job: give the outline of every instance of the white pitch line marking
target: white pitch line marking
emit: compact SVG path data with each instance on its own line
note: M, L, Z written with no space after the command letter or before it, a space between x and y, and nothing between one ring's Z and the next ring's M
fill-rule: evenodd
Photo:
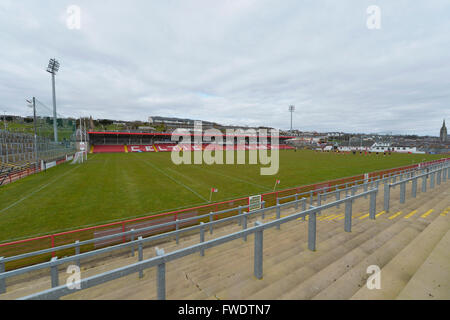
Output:
M209 200L202 196L194 190L182 183L173 178L166 173L162 170L157 167L148 161L142 160L144 163L150 166L164 175L169 178L169 179L182 186L196 195L203 200L207 202Z
M28 198L38 192L42 190L48 186L53 183L57 180L73 171L79 167L80 166L76 166L76 167L59 176L53 180L44 185L25 196L8 206L0 210L0 213L2 213L7 210L15 206Z

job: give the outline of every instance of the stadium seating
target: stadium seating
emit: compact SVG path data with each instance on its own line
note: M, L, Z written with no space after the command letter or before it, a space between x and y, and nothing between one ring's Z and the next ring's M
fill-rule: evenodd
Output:
M92 153L106 153L129 152L167 152L184 150L185 151L200 151L199 147L195 145L190 145L188 144L179 146L174 143L156 143L158 144L138 145L94 145L93 148ZM287 145L279 145L278 147L272 146L253 146L245 145L245 150L252 150L256 149L258 150L273 149L278 148L279 150L283 150L294 149L294 147ZM215 145L203 144L200 150L205 150L209 145L208 150L216 149L229 150L230 148L233 150L239 150L242 148L237 145L227 147L220 145Z
M19 179L36 172L40 170L36 167L34 163L26 163L19 165L11 164L7 164L0 162L0 186L9 183L13 182Z
M93 152L94 153L116 153L125 152L125 146L123 145L94 145Z

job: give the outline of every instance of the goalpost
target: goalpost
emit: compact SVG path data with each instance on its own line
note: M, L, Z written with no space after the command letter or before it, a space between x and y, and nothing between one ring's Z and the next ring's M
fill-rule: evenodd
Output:
M80 151L75 153L73 161L72 160L71 164L82 163L84 162L84 153L86 152L82 151Z
M84 163L82 162L87 161L87 152L88 154L87 147L87 137L86 126L85 124L83 129L83 123L81 117L80 118L80 126L78 131L79 131L80 136L79 149L81 151L76 152L72 161L71 164Z

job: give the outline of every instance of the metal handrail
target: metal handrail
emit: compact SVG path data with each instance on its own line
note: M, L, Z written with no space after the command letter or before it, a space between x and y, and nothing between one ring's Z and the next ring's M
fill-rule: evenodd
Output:
M133 240L128 242L90 251L59 259L56 259L38 264L0 273L0 280L32 271L40 270L44 268L53 267L69 262L81 260L81 259L101 254L112 251L135 246L138 240ZM223 218L222 219L202 224L192 226L178 230L172 231L162 234L152 236L142 239L142 242L148 242L164 238L173 236L181 232L186 232L206 227L210 228L216 224L223 223L228 221L246 218L246 216L262 213L269 210L273 210L274 207L270 207L266 208L263 208L248 212L244 214ZM0 263L6 262L7 258L3 258ZM142 231L142 228L137 230L134 230L134 232Z
M434 178L435 174L439 172L438 179L438 184L440 184L440 178L442 174L445 182L447 175L450 179L450 166L448 163L444 163L443 165L436 169L432 170L428 170L421 174L413 176L409 178L404 179L400 179L400 181L391 183L386 182L384 186L384 211L389 212L390 204L390 189L400 184L400 202L401 204L405 203L406 185L407 182L412 181L412 189L411 191L413 199L416 197L417 189L417 182L419 178L422 178L422 192L426 192L426 181L431 174L430 184L430 188L434 188Z
M261 235L255 237L255 250L258 247L256 241L262 241L262 231L275 226L279 227L282 224L298 218L309 216L308 229L308 248L315 251L316 224L316 215L321 211L338 205L344 203L346 204L345 217L345 232L351 232L351 226L352 204L355 199L369 195L371 196L369 215L371 219L376 219L375 215L376 197L378 193L378 188L373 188L369 191L367 191L325 204L316 206L282 218L277 213L277 219L273 221L251 228L247 228L245 223L243 226L244 230L198 244L166 254L159 252L159 256L143 261L140 254L140 262L136 263L81 280L82 289L86 289L123 276L137 272L142 274L142 270L158 265L158 279L157 286L159 299L165 298L165 281L160 281L165 278L165 267L161 268L165 263L199 251L203 255L204 250L239 238L244 238L253 233ZM52 289L47 290L24 297L21 299L53 299L75 292L64 285L60 286L54 285ZM268 210L272 210L273 207L260 209L239 215L229 217L219 220L186 228L187 229L196 229L200 228L201 232L200 237L200 242L204 240L203 232L205 227L210 227L215 224L236 219L244 219L251 214L263 213ZM449 166L447 164L440 168L403 180L399 183L405 184L407 181L420 178L436 172L443 172L450 176ZM256 255L255 251L255 276L260 279L262 276L262 251ZM149 241L155 237L143 239L139 237L140 239L116 246L114 247L119 248L138 245L141 251L143 242ZM55 268L56 265L67 262L68 257L63 259L49 262L45 265ZM295 201L277 205L277 210L285 205L290 205L305 201L305 198ZM84 254L78 255L79 259L83 257L82 255L88 256L89 252ZM160 272L164 272L164 277L160 277ZM12 276L14 271L7 272ZM178 231L173 231L168 234L173 234ZM0 279L3 279L2 274L0 274ZM109 248L99 249L104 250Z
M276 207L280 208L289 204L295 204L295 202L301 202L304 200L302 199L296 201L287 203L272 207L262 208L252 211L210 222L192 226L182 229L162 234L136 240L95 250L77 254L72 256L56 259L38 264L0 273L0 281L4 281L6 279L11 277L46 268L54 268L65 263L72 262L78 262L82 259L129 247L134 248L139 242L144 243L176 235L179 232L188 232L194 230L208 228L211 230L214 225L234 220L244 220L243 229L247 228L246 220L248 216L255 215L262 213L263 214L267 211L272 210ZM345 202L348 198L344 198L333 203L332 205L328 204L311 208L306 211L311 210L323 210L338 204ZM352 199L361 196L360 194L349 197ZM372 193L374 191L367 191L361 195ZM7 284L3 284L4 290ZM4 262L1 259L0 262Z
M204 218L208 217L212 215L217 215L237 210L241 210L245 209L249 207L249 205L244 206L240 206L233 208L227 209L198 216L190 217L183 219L168 222L147 227L141 228L134 230L134 229L127 231L114 234L77 242L50 248L44 249L39 250L18 255L14 256L7 257L0 260L2 264L3 263L9 262L34 256L42 254L55 252L61 250L80 247L81 246L89 244L117 238L144 232L149 231L156 229L179 224L183 224L191 220L195 220ZM182 233L185 228L178 231ZM261 203L263 204L266 202L262 201ZM166 236L169 233L165 233Z
M357 185L364 186L365 184L376 183L376 182L381 183L389 179L395 178L407 173L419 171L424 170L424 168L411 168L413 169L404 170L397 172L387 174L387 176L382 178L377 177L370 177L367 179L361 179L350 182L340 184L331 186L328 186L318 189L295 194L277 198L278 200L282 200L298 196L307 195L311 194L313 192L319 193L323 195L327 195L339 192L350 190ZM427 167L427 168L440 166L442 164L435 164ZM320 192L331 188L331 189L335 188L335 190L327 192ZM337 187L343 186L347 186L348 184L352 185L338 190ZM367 183L359 184L360 181L367 181Z
M133 236L137 233L147 232L156 229L173 226L174 224L177 228L179 224L184 224L190 221L209 217L237 210L244 210L250 207L250 205L245 205L213 212L198 216L190 217L156 225L118 233L111 235L104 236L93 239L85 240L50 248L35 251L8 257L0 258L0 263L5 263L44 254L72 248L80 248L81 246L113 239L129 236L129 235ZM277 201L304 195L309 195L313 192L317 192L324 196L338 192L342 192L350 190L356 186L358 182L368 180L366 179L361 179L351 182L352 186L341 189L328 192L324 192L320 193L320 191L332 188L336 188L344 185L348 185L350 183L344 183L311 191L304 192L277 198ZM372 183L399 176L405 173L410 172L418 171L423 169L414 168L414 169L398 172L385 178L372 180ZM296 200L283 203L282 205L297 204L295 203L302 202ZM183 228L180 233L186 232L186 228ZM165 233L167 237L173 236L171 234ZM275 205L271 207L268 207L272 209L278 207ZM264 206L265 200L260 203Z
M86 289L109 281L123 277L133 273L140 272L151 267L158 266L197 252L201 252L205 250L236 239L243 238L254 233L261 232L265 229L269 229L302 217L310 216L310 221L315 221L311 215L315 216L314 214L321 210L325 210L334 206L338 203L349 203L358 198L368 195L377 193L377 188L372 190L355 195L327 204L316 207L297 213L266 223L260 223L259 225L214 239L200 243L178 250L158 256L107 272L80 280L81 289ZM20 298L20 300L41 299L56 299L69 294L74 293L74 290L69 289L67 285L61 285L50 289ZM133 242L136 244L144 240L141 238Z
M415 179L424 177L437 172L444 169L448 169L450 166L450 165L446 165L448 166L442 166L441 168L435 169L431 171L428 171L420 175L415 176L397 181L389 184L390 187L395 187L393 186L399 185L406 182L411 181Z

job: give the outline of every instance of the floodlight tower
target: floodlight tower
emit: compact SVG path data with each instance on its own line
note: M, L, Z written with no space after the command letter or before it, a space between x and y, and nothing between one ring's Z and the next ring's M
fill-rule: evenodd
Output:
M295 111L295 107L294 105L290 105L289 107L289 111L291 114L291 119L290 132L292 133L293 128L292 125L292 120L293 112Z
M54 134L54 138L55 142L58 142L57 123L56 103L55 86L55 74L58 72L60 64L59 63L56 59L50 59L48 65L47 72L51 73L52 77L52 84L53 104L53 120Z

